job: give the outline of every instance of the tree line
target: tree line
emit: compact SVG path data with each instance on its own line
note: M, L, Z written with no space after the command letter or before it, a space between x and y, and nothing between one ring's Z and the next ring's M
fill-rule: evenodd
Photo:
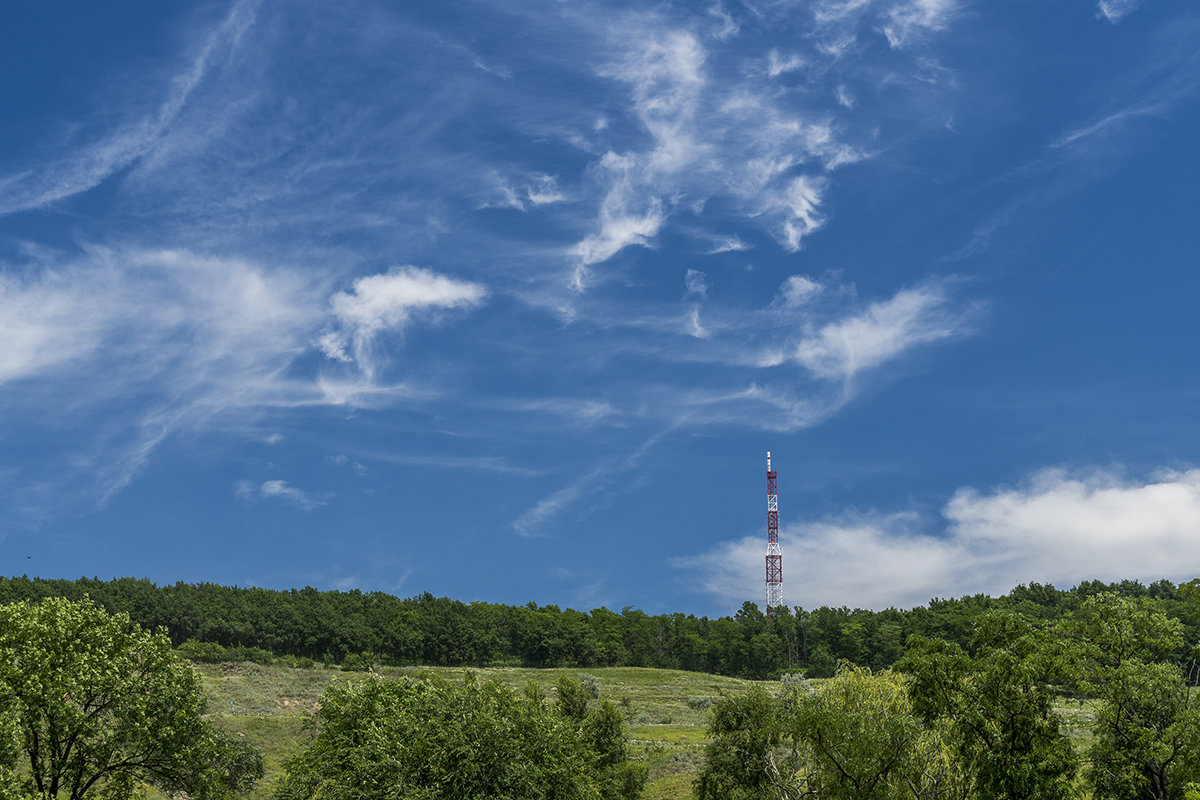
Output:
M1051 621L1008 609L990 609L975 618L967 645L914 633L893 668L875 670L842 660L831 679L813 682L797 672L719 701L712 710L704 766L696 784L697 800L1200 800L1200 703L1195 700L1185 623L1166 614L1160 598L1101 592L1087 596L1075 609ZM37 800L102 798L132 800L145 784L197 800L230 800L248 791L263 774L262 754L212 724L197 675L162 630L148 633L125 613L110 614L93 601L51 597L0 605L0 799ZM635 800L645 784L646 767L631 758L625 721L617 708L579 678L559 677L553 700L533 681L521 692L492 681L367 677L324 693L305 747L284 765L276 799L357 800L371 796L429 800L502 797ZM1068 738L1059 706L1085 697L1093 714L1081 743ZM1191 602L1187 584L1175 589Z
M381 592L322 591L309 587L289 591L224 586L210 583L158 585L146 579L74 579L0 578L0 603L55 597L77 600L87 596L111 613L124 613L145 629L164 628L172 643L202 660L268 660L274 658L340 664L346 661L453 666L519 665L534 667L637 666L680 669L759 679L802 671L811 677L831 677L841 659L876 670L892 667L902 655L910 635L941 639L970 650L976 621L987 612L1011 611L1035 620L1056 621L1080 609L1089 597L1105 592L1150 601L1169 618L1178 621L1184 646L1200 643L1200 579L1177 585L1169 581L1104 583L1090 580L1066 591L1044 584L1021 585L999 598L978 594L955 599L933 599L925 606L877 611L843 607L777 608L768 616L748 601L733 615L713 619L680 613L651 615L627 606L619 613L603 607L584 612L554 605L466 603L426 593L405 599Z

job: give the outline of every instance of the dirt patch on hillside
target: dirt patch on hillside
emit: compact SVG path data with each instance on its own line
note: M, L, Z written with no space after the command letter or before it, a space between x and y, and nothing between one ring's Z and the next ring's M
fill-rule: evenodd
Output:
M314 712L320 707L319 698L308 696L281 696L276 699L276 704L280 709L290 712Z

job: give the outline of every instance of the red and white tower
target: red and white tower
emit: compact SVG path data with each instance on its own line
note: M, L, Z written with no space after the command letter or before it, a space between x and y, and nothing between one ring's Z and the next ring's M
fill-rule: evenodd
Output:
M765 595L766 615L770 615L773 608L784 606L782 556L778 536L778 509L776 487L777 473L771 468L771 453L767 451L767 521L768 545L765 559L766 569L766 590Z

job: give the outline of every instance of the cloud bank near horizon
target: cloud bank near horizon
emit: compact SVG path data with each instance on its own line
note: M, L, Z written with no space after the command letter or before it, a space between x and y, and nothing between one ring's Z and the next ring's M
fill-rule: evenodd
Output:
M1022 485L983 492L970 488L958 489L942 509L940 526L911 511L855 512L808 522L791 522L781 527L780 540L784 555L785 597L789 606L818 607L909 608L931 600L980 593L1002 595L1018 585L1036 582L1068 587L1085 580L1185 580L1200 574L1200 469L1164 472L1138 481L1104 471L1075 476L1059 469L1040 472ZM755 535L723 542L703 553L674 559L671 565L694 578L704 592L735 606L748 599L761 604L764 537Z

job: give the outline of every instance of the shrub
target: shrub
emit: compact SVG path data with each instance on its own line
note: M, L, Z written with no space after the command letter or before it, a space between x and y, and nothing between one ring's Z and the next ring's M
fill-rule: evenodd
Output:
M205 663L221 663L229 660L227 649L219 644L211 642L200 642L190 638L177 647L177 653L194 662Z

